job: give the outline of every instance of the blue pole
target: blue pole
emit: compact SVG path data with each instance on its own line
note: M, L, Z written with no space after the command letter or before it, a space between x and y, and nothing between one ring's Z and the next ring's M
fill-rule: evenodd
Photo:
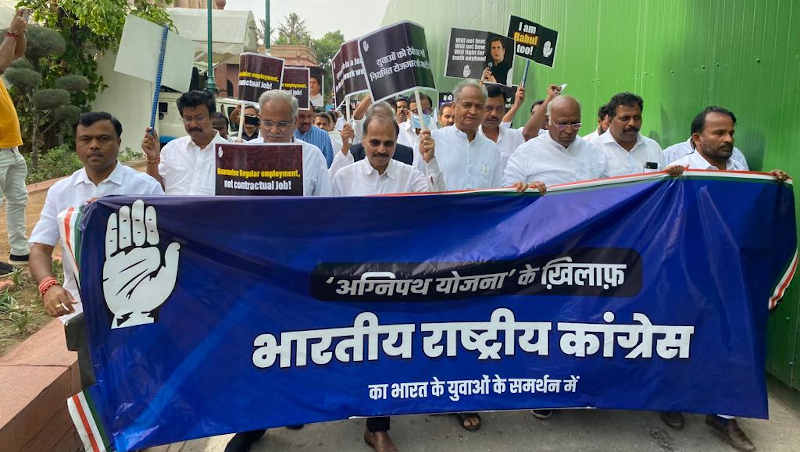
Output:
M154 130L156 116L158 112L158 103L161 85L167 40L169 28L163 25L161 39L161 44L158 63L156 74L152 104L150 122L150 126L151 130Z

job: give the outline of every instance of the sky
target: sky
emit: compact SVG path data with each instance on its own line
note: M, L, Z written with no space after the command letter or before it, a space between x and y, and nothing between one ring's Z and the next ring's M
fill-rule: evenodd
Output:
M271 29L276 29L282 23L290 12L295 12L304 20L312 38L319 38L329 31L341 30L346 40L350 40L379 28L389 0L346 0L342 1L320 0L302 0L298 1L278 0L270 0ZM252 10L258 20L264 18L265 0L227 0L226 10Z

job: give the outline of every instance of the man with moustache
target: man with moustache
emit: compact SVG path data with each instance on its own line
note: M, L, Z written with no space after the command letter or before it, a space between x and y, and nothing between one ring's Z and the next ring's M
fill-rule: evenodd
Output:
M361 146L362 158L338 171L333 178L334 194L340 196L361 196L375 194L417 192L442 191L442 187L436 184L431 185L420 171L395 158L399 128L393 117L391 108L386 101L371 105L367 113L363 124L364 130ZM433 144L429 143L422 153L423 160L430 161L433 156Z
M671 164L668 169L681 172L686 168L708 170L747 170L746 162L742 163L739 159L734 158L734 137L736 118L732 112L724 108L715 106L709 106L699 113L692 122L691 128L692 134L691 138L694 150L691 154L683 156ZM733 416L721 415L706 415L706 422L721 438L737 450L744 451L753 451L757 449L741 428ZM685 420L681 412L662 412L660 416L663 422L673 429L679 430L684 427ZM782 182L789 179L789 175L781 170L775 169L771 173L777 180Z
M505 95L498 85L488 85L487 92L486 113L483 121L480 127L480 133L497 144L501 157L501 166L504 169L508 159L515 149L526 141L521 130L516 129L500 127L501 121L506 112L505 105Z
M642 123L643 101L641 97L628 92L624 92L613 96L607 105L610 121L608 130L592 142L607 155L609 176L626 175L661 170L665 167L664 155L659 144L650 138L643 136L639 133Z
M188 135L171 141L159 151L158 136L153 129L147 128L141 145L147 159L147 173L161 183L167 195L193 195L214 196L216 187L215 176L216 159L215 161L214 144L227 142L212 125L212 116L216 110L214 95L207 91L194 90L181 95L177 101L177 106Z
M480 129L481 133L497 144L501 153L503 170L513 151L526 141L538 135L539 126L533 114L525 126L515 129L501 126L507 117L505 106L505 95L498 85L489 85L487 89L488 96L486 107L486 114ZM517 91L517 102L521 102L524 97L524 88L519 87Z
M52 271L52 255L55 247L60 241L58 214L64 210L73 207L77 208L93 199L109 195L160 195L164 193L161 185L153 178L118 162L119 149L121 141L122 125L115 117L105 112L88 112L81 115L75 127L75 149L83 167L68 177L57 182L49 189L39 218L30 237L30 271L33 278L37 281L44 308L48 315L61 318L66 324L65 329L69 349L78 352L78 362L82 388L86 388L94 382L89 353L85 319L76 315L82 311L77 280L77 269L73 267L70 259L63 259L64 285L59 283Z
M343 146L342 150L336 156L329 172L332 178L341 168L364 159L366 155L366 148L363 142L363 137L357 142L353 142L355 140L355 132L346 125L342 133L347 136L349 142L354 143L347 149ZM408 165L413 164L413 158L414 150L410 147L395 142L392 158L393 159ZM364 112L368 114L370 111L374 115L389 116L394 122L394 112L391 107L387 102L380 102L370 106ZM365 130L364 119L356 120L356 124L363 130Z
M454 108L452 102L448 102L442 104L439 109L438 125L441 128L453 125L454 123Z
M688 140L683 142L677 143L664 149L664 156L666 164L670 165L685 156L689 156L695 152L695 141L693 137L697 127L702 127L702 124L697 124L699 115L692 123L692 127L690 136ZM745 156L737 147L733 146L730 159L735 162L734 164L735 168L728 168L739 170L750 170ZM719 107L708 106L703 113L721 113L730 114L735 126L735 117L733 113ZM714 108L720 110L715 112Z
M453 92L455 120L454 125L432 131L425 130L421 132L415 151L414 166L422 170L432 183L439 183L448 190L491 188L499 187L502 181L502 159L498 146L479 131L480 126L484 119L487 99L487 89L476 80L466 79L458 84ZM419 150L427 148L431 142L435 143L435 157L429 160L420 159ZM439 177L443 177L445 181L435 181ZM475 425L479 425L479 419Z
M331 166L334 156L331 140L327 132L313 125L314 113L311 109L300 109L297 114L296 128L294 130L294 137L304 142L312 144L320 149L325 159L327 167Z

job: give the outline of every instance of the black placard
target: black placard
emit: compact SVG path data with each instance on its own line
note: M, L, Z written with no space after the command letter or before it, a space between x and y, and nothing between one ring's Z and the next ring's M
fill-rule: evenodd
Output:
M347 96L357 94L368 91L369 89L364 73L364 69L358 49L358 40L353 40L343 44L335 55L332 60L332 68L334 91L334 101L337 108L343 104Z
M279 58L253 53L241 53L238 78L238 98L241 100L254 103L258 102L259 97L263 92L280 88L282 80L284 64L284 60Z
M216 156L216 195L259 196L303 196L302 146L298 144L217 144L215 148Z
M411 90L415 88L430 89L435 89L434 77L431 70L424 30L421 26L411 22L402 22L379 29L359 40L359 50L365 70L365 75L373 100L377 102Z
M508 37L515 41L515 54L522 57L547 66L552 67L555 60L558 32L552 29L543 26L531 21L512 15L509 22Z
M289 92L297 99L299 108L304 109L310 108L309 84L310 72L309 67L296 67L288 66L284 68L283 79L281 89Z
M514 49L513 39L490 32L477 30L451 28L445 69L445 76L459 78L483 79L484 71L488 71L498 84L509 84L513 73Z

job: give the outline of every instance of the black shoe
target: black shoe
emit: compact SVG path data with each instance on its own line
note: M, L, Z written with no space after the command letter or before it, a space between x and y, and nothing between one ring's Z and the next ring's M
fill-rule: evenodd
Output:
M713 415L707 415L706 419L706 423L711 426L721 439L729 444L734 448L740 451L747 452L755 451L756 447L738 425L736 419L728 419Z
M286 428L292 430L299 430L303 428L304 426L304 424L299 424L295 425L287 425Z
M267 430L255 430L252 431L236 433L231 439L226 446L224 452L246 452L250 451L252 445L258 441L264 434Z
M21 255L10 254L10 255L9 259L11 264L27 264L29 260L29 254Z
M660 415L661 420L668 426L673 429L678 430L683 430L685 423L685 419L681 412L661 412Z
M14 266L4 262L0 262L0 277L9 275L15 271L15 267Z
M553 413L553 410L549 410L541 409L539 410L533 410L532 409L531 414L538 419L542 420L547 419L551 417Z

